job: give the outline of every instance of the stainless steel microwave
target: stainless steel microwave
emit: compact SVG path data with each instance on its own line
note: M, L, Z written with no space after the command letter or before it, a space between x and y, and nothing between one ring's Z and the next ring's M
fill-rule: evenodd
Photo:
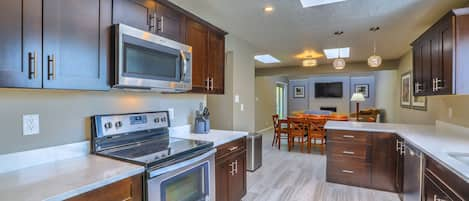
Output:
M192 89L192 47L180 43L163 37L122 24L113 25L114 41L114 81L112 84L114 88L133 89L144 89L165 92L184 92Z

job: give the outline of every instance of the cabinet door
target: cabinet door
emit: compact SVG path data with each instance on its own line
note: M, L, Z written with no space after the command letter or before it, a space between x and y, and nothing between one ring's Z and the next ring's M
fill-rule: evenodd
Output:
M188 19L186 24L186 41L188 45L192 46L193 53L192 58L192 92L199 92L206 93L208 89L208 81L209 79L207 73L207 63L208 41L208 29L201 24L192 20Z
M371 172L372 186L377 189L395 192L396 164L397 157L396 146L396 139L394 134L382 133L373 136L372 156Z
M424 179L424 189L422 201L433 201L442 200L446 201L450 201L454 200L452 199L435 183L427 176L425 176Z
M420 42L416 42L413 46L413 75L414 81L413 79L414 85L414 95L417 96L421 96L425 94L425 90L430 86L424 86L423 72L422 59L422 46Z
M232 170L230 164L231 161L225 159L221 159L216 161L216 165L215 169L216 175L216 200L224 200L228 201L229 181L229 177L231 173L230 171Z
M102 90L108 89L108 84L107 67L106 62L100 63L100 56L105 56L106 50L111 45L105 44L106 38L110 36L109 29L111 22L110 18L111 12L100 12L101 7L103 10L111 8L111 0L44 0L44 15L43 20L44 35L43 48L44 52L43 57L43 82L44 88L65 89Z
M225 39L223 35L218 34L214 32L210 32L209 35L208 69L211 85L210 93L219 94L224 94L224 83L225 51Z
M157 24L155 33L162 36L176 41L183 42L183 28L182 24L184 20L182 19L184 18L182 14L176 11L175 10L161 4L157 4L156 15L156 20Z
M432 65L432 56L431 58L432 50L432 44L430 39L426 38L424 38L421 42L421 46L422 50L421 55L422 59L422 79L421 77L424 88L423 96L424 95L432 95L433 91L432 74L431 75Z
M42 81L41 77L42 71L41 63L42 45L42 0L2 0L0 3L0 25L2 28L0 35L0 87L17 87L42 88Z
M229 201L240 201L242 198L246 193L246 152L245 150L238 153L237 152L235 157L231 160L233 162L235 171L234 170L234 174L230 174L229 181Z
M402 200L403 185L404 173L404 156L402 152L401 152L403 148L402 143L403 145L404 141L401 137L397 136L396 137L396 147L396 155L397 155L395 176L396 174L395 181L395 188L397 193L398 193Z
M154 12L156 4L153 0L113 0L113 23L116 24L122 23L139 29L152 32L155 31L155 20Z
M442 87L437 90L438 95L448 95L453 94L453 47L454 49L453 42L453 37L452 20L452 16L447 19L448 20L443 21L439 29L440 40L441 48L440 46L441 58L440 57L441 66L439 70L438 68L438 73L435 78L442 80L439 86Z

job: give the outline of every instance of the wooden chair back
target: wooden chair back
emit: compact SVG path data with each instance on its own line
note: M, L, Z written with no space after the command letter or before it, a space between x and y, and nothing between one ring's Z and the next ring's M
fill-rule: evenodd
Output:
M274 114L273 116L272 114L273 124L274 129L275 129L279 128L280 124L279 126L279 115L278 114Z
M300 136L304 135L308 124L305 118L297 117L288 117L287 122L288 120L288 125L289 135L296 136Z
M327 118L323 117L311 117L307 119L307 120L309 124L309 128L308 133L316 137L324 137L326 133L326 132L325 128L324 128L327 121Z

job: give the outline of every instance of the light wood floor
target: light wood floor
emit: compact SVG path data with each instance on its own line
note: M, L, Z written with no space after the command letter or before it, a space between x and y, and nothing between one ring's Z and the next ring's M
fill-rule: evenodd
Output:
M398 195L393 193L379 191L325 182L326 160L326 156L320 155L319 149L313 150L312 154L301 153L298 146L291 152L287 152L286 140L283 140L281 150L271 147L272 137L272 131L263 133L263 164L261 168L252 173L248 172L247 177L247 193L242 201L399 201Z

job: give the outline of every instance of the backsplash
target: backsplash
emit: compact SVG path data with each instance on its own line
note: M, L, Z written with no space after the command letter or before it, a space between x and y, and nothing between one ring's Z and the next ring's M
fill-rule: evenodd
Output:
M44 90L18 89L0 89L0 122L2 139L0 143L0 154L3 154L71 143L79 142L90 139L91 123L89 117L98 114L125 113L166 110L169 108L174 108L175 118L172 122L173 126L179 126L188 124L192 124L193 118L200 102L206 103L206 95L194 94L164 94L145 92L115 91L104 92L96 91L66 91ZM40 135L23 136L22 131L22 114L39 114L40 118Z

